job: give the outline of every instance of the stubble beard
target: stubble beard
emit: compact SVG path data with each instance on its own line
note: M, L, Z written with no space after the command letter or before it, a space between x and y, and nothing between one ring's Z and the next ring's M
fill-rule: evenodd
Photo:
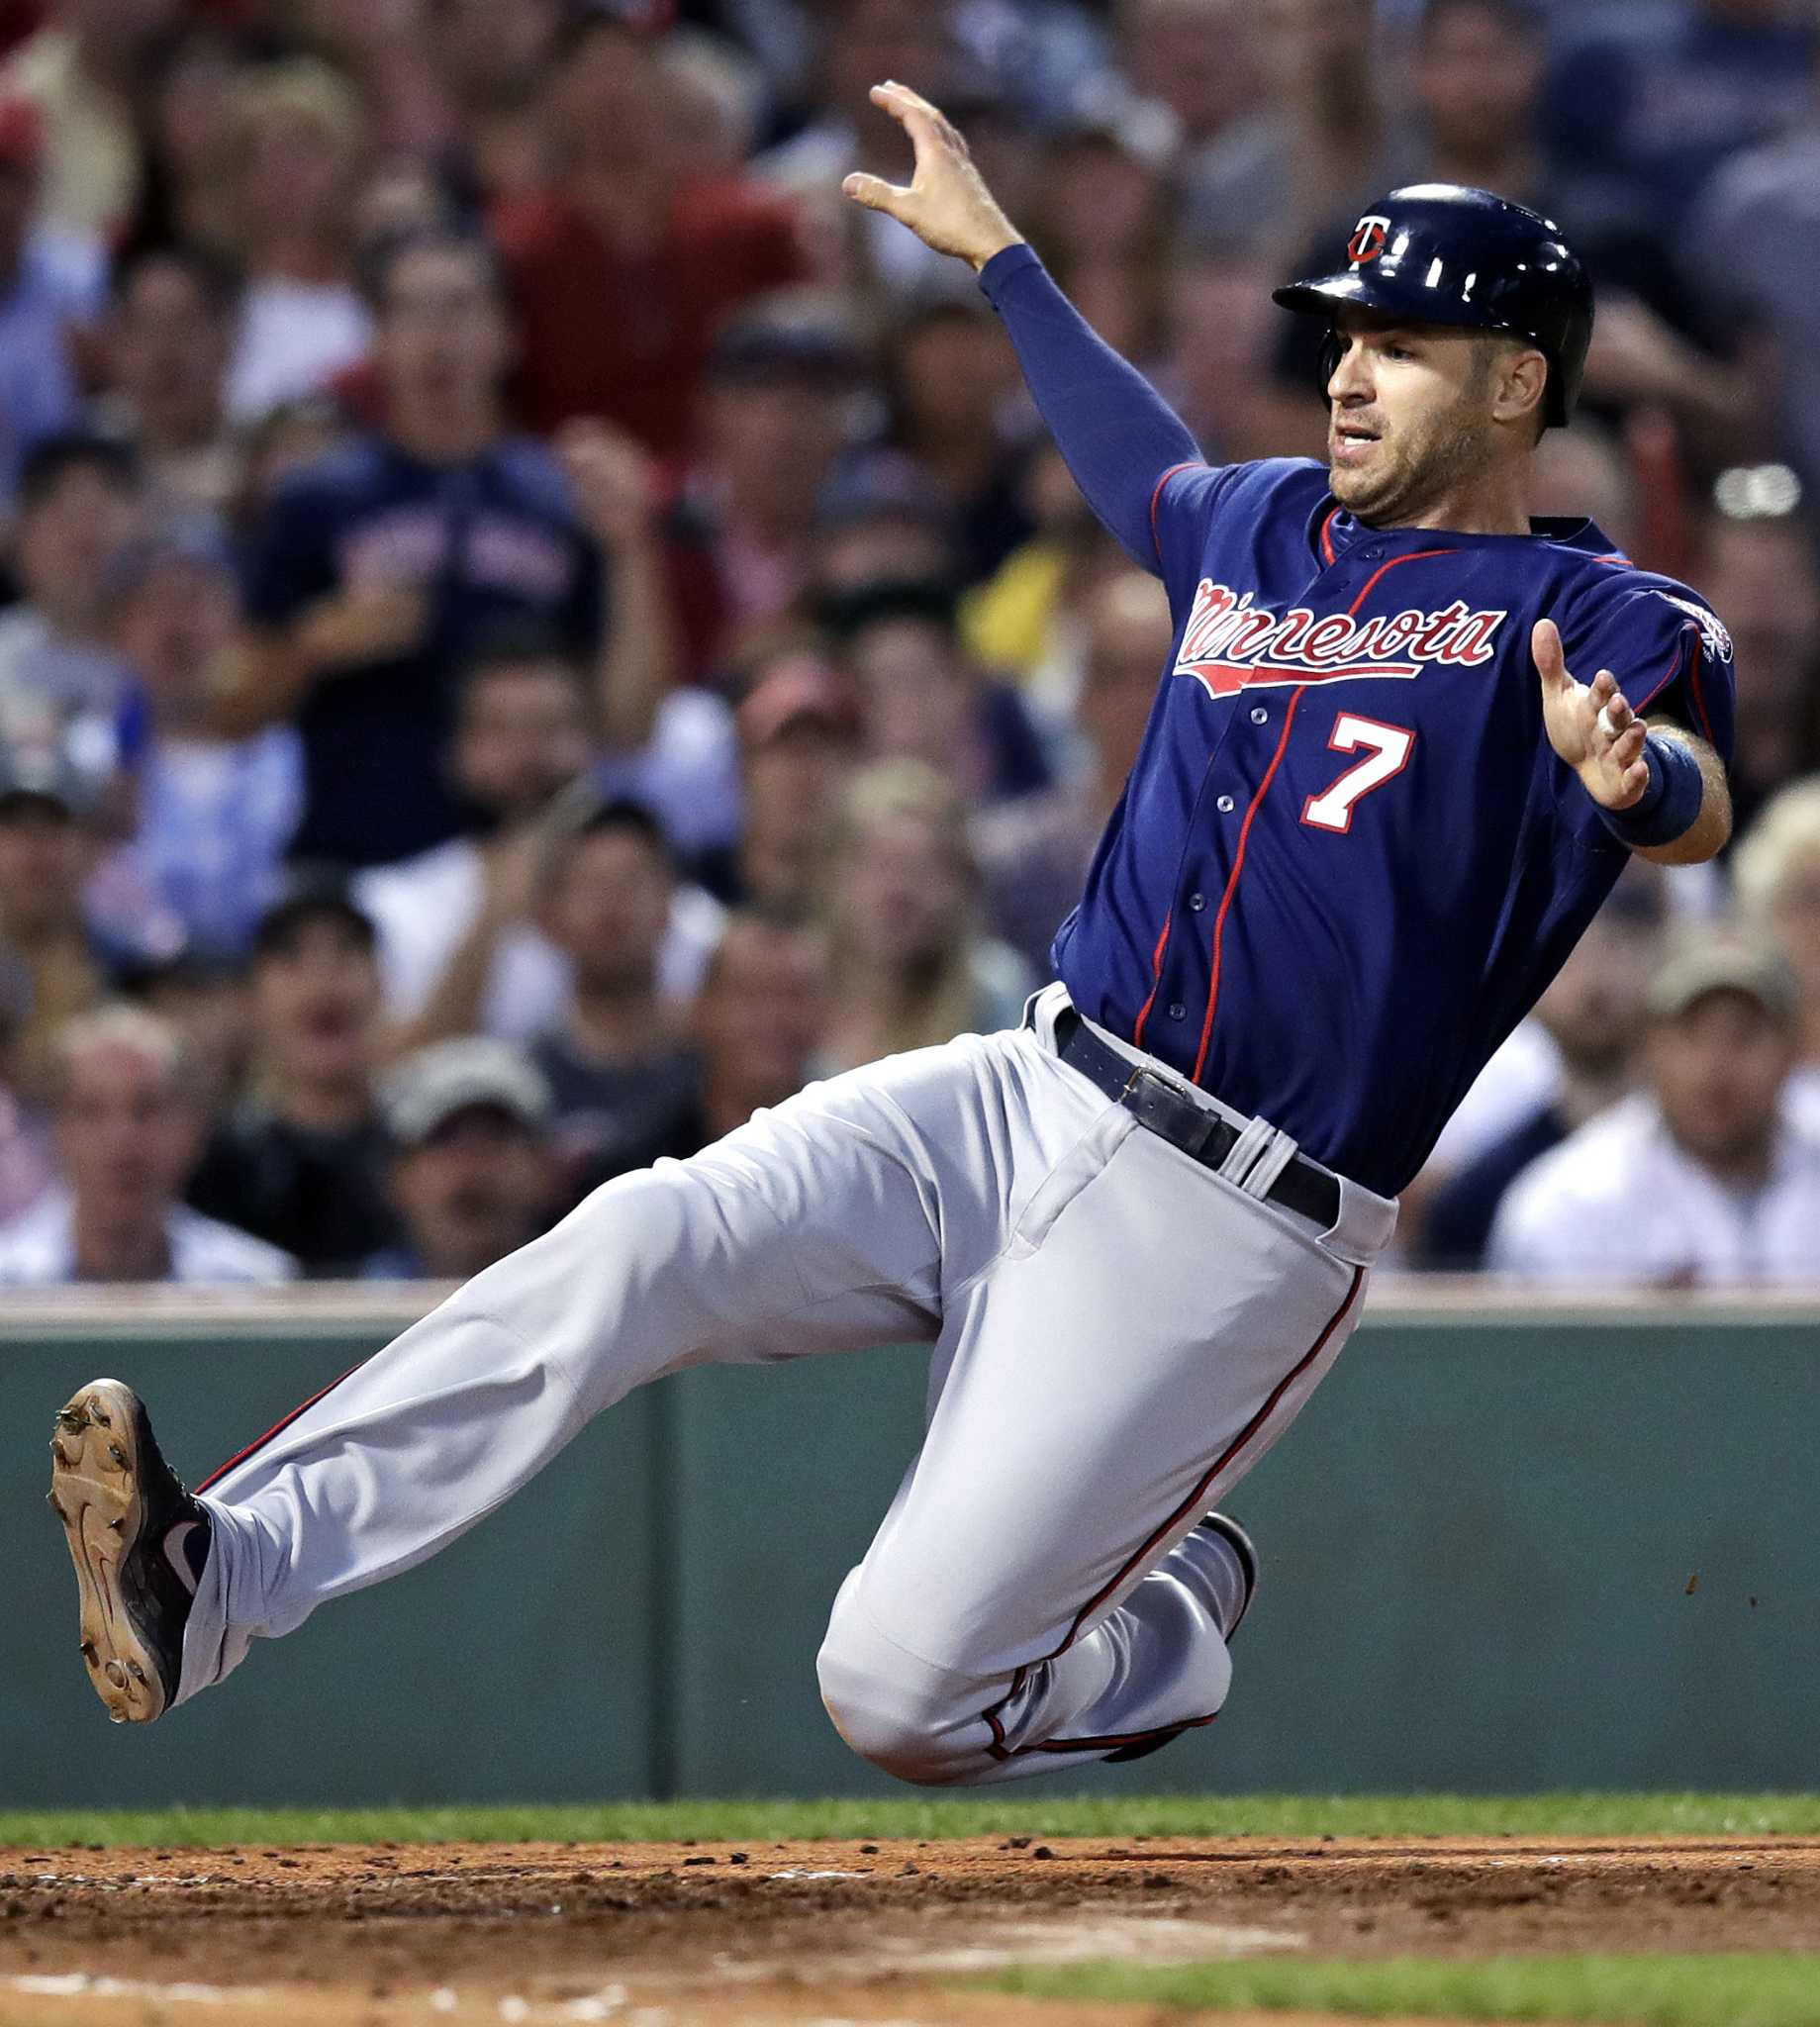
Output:
M1417 427L1389 455L1383 469L1369 472L1337 468L1329 470L1332 496L1357 520L1376 527L1411 526L1485 468L1489 452L1489 426L1476 400L1477 389L1468 389L1454 404Z

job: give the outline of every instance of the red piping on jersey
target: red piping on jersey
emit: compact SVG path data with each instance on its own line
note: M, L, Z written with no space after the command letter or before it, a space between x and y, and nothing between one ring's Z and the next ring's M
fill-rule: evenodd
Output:
M1330 510L1321 525L1319 532L1319 547L1326 563L1331 566L1336 560L1330 533L1332 524L1340 510L1337 506Z
M1250 829L1258 810L1285 755L1297 707L1305 690L1299 686L1290 698L1278 746L1248 808L1241 826L1233 865L1215 917L1212 932L1209 988L1198 1050L1191 1078L1197 1084L1206 1060L1219 988L1224 922L1244 865Z
M1690 697L1704 736L1709 745L1715 743L1699 677L1703 662L1703 650L1698 632L1690 627L1687 644L1677 643L1674 659L1668 671L1645 695L1641 702L1633 707L1636 716L1642 718L1655 700L1680 674L1683 658L1691 651L1691 661L1688 670Z
M231 1458L193 1489L198 1494L208 1491L230 1472L258 1453L308 1410L319 1402L360 1368L362 1362L348 1369L279 1420L263 1435Z
M1214 921L1211 942L1209 989L1200 1040L1192 1079L1198 1084L1206 1060L1219 992L1223 926L1243 867L1249 830L1257 811L1285 753L1295 711L1304 691L1298 687L1291 698L1277 750L1245 815L1233 865ZM1369 578L1346 611L1348 619L1355 616L1383 575L1401 564L1454 552L1439 548L1408 553L1386 560Z
M1203 1503L1216 1480L1229 1469L1267 1423L1290 1388L1317 1359L1356 1300L1367 1276L1364 1267L1354 1267L1345 1296L1310 1347L1276 1385L1262 1405L1195 1486L1188 1496L1123 1564L1115 1575L1079 1609L1060 1645L1043 1659L1044 1663L1057 1659L1075 1643L1087 1619L1141 1566L1189 1513ZM1014 1749L1006 1747L1001 1714L1020 1691L1031 1665L1019 1665L1004 1697L983 1714L994 1737L986 1750L1000 1761L1023 1752L1043 1749L1041 1745ZM1186 1728L1173 1725L1161 1729Z
M1153 956L1153 984L1136 1019L1132 1036L1134 1046L1141 1045L1145 1024L1160 986L1160 976L1173 918L1173 908L1166 917Z
M1196 467L1201 460L1186 460L1171 467L1162 474L1153 490L1149 512L1149 519L1153 541L1159 564L1163 561L1157 526L1157 512L1163 490L1171 478L1183 471Z

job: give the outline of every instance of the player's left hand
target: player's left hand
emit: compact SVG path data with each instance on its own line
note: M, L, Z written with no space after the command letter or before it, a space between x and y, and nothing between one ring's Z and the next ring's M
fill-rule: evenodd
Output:
M1541 678L1545 726L1555 752L1575 770L1593 802L1613 811L1627 809L1640 799L1649 781L1649 768L1642 756L1648 729L1623 696L1611 671L1600 669L1590 684L1579 683L1568 670L1559 629L1553 621L1541 620L1532 629L1532 652Z

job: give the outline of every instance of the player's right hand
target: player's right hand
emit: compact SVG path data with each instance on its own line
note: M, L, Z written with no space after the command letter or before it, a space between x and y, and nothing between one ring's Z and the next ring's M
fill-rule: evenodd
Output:
M889 82L872 88L870 99L899 122L910 135L914 153L914 171L909 186L898 186L863 171L847 175L842 186L845 195L868 208L884 212L903 223L934 250L967 259L978 271L996 253L1022 240L998 205L971 158L965 140L935 106L905 85Z

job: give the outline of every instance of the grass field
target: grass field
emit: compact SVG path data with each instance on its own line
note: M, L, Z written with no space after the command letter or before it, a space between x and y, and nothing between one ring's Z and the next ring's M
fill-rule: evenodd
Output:
M1820 1957L1789 1954L1737 1955L1543 1956L1472 1962L1420 1959L1366 1962L1189 1964L1159 1967L1104 1965L1010 1972L991 1981L993 1987L1032 1998L1120 2001L1181 2012L1307 2011L1365 2018L1438 2018L1458 2021L1637 2023L1637 2027L1813 2027L1820 2014Z
M1561 1793L1500 1797L1447 1795L1054 1797L1011 1788L989 1798L905 1796L876 1800L695 1799L661 1802L423 1809L177 1809L152 1812L0 1811L0 1848L147 1846L196 1847L227 1844L518 1842L636 1843L661 1841L966 1838L1012 1834L1057 1837L1259 1837L1290 1841L1376 1837L1670 1838L1679 1836L1820 1836L1820 1793Z

